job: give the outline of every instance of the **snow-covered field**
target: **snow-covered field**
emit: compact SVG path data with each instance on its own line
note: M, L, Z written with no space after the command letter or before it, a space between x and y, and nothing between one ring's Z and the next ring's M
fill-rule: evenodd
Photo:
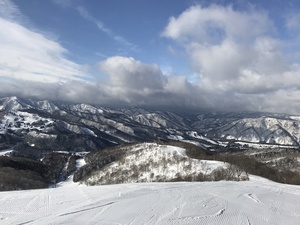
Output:
M97 186L90 187L69 182L63 183L56 188L37 190L6 192L0 192L0 224L99 224L103 225L108 224L164 224L224 224L279 225L300 224L300 186L283 185L268 181L262 178L252 176L250 181L240 182L228 182L224 181L218 182L188 183L150 183Z

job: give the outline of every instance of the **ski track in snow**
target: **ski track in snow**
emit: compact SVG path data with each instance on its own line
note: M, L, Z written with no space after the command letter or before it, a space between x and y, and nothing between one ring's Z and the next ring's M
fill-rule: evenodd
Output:
M282 225L299 224L300 218L300 187L275 183L258 177L251 176L251 180L243 182L228 182L224 181L218 182L188 183L151 183L96 186L89 187L68 182L61 182L56 188L36 190L5 192L0 192L0 224L8 225L19 224L33 225L54 224L69 224L134 225L147 224L151 225L186 224L230 224L234 225L243 224L253 225L258 224Z

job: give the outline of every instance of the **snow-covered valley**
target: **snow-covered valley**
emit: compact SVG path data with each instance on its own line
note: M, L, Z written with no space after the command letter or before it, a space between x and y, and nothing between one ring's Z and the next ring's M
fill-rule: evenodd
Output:
M0 224L12 225L17 224L30 224L34 225L51 224L99 224L103 225L124 224L138 225L143 224L206 224L230 224L235 225L240 224L263 225L295 225L300 223L300 187L275 183L259 177L251 176L250 181L236 182L222 181L218 182L172 183L143 183L95 186L79 185L70 181L59 184L56 188L36 190L5 192L0 192Z

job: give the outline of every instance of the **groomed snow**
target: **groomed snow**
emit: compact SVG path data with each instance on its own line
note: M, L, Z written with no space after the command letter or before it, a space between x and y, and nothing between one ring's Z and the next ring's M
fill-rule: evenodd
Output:
M233 225L244 224L297 225L300 220L300 187L274 183L258 177L251 177L251 181L239 182L228 182L224 181L218 182L188 183L151 183L96 186L89 187L68 182L63 183L56 188L37 190L6 192L0 192L0 224L27 224L31 225L36 224L40 225L47 224L99 224L103 225L114 224L128 224L135 225L147 224L151 225L156 224L212 224L219 225L229 224Z

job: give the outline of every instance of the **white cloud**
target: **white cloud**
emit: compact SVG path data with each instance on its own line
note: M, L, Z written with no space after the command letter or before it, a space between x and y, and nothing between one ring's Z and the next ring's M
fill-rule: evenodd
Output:
M156 64L146 64L129 57L115 56L117 57L111 57L99 63L99 70L104 74L108 75L108 78L104 84L102 79L101 82L101 90L110 95L111 97L110 101L115 102L125 102L129 104L148 106L157 106L170 108L171 107L186 107L190 108L192 107L196 108L204 102L199 89L198 89L187 81L186 77L180 76L164 75Z
M125 89L127 88L131 90L161 90L164 82L163 76L158 66L156 65L149 65L145 64L132 58L117 56L109 58L104 61L100 62L99 67L101 72L108 74L110 78L111 85L118 87L122 87Z
M20 79L17 77L0 77L0 96L7 95L15 95L34 98L42 98L54 100L92 103L115 106L124 106L129 105L153 107L178 108L185 107L190 109L192 107L196 108L201 105L203 100L202 95L198 92L197 88L188 83L187 79L183 76L167 76L163 75L159 67L154 64L146 64L129 57L115 56L102 61L98 65L98 69L102 76L100 76L98 82L85 82L81 80L68 79L64 82L54 82L50 84L46 82L33 79Z
M164 75L157 65L146 64L132 58L118 56L108 58L99 63L99 72L108 76L105 80L102 76L97 84L88 83L84 84L79 82L69 82L59 85L56 91L48 90L52 93L59 93L59 96L53 96L68 101L83 101L108 105L117 106L131 105L140 106L155 107L178 110L214 110L237 111L241 110L297 113L300 108L300 97L297 85L295 80L298 75L298 68L294 68L294 71L287 72L281 75L278 75L278 79L269 78L254 71L243 71L243 76L227 81L223 81L225 89L217 88L204 88L190 83L185 76L180 76ZM79 87L74 91L74 86Z
M201 43L204 45L217 44L221 43L226 37L238 41L245 41L253 39L258 35L263 35L273 30L273 25L265 13L253 11L247 12L241 12L233 10L232 7L226 7L214 5L203 9L201 6L192 6L176 18L175 17L171 17L167 26L161 35L186 43L194 42Z
M24 19L24 17L21 13L18 8L12 1L8 0L0 0L0 17L9 20L14 20Z
M296 96L295 94L300 87L299 81L300 77L299 64L289 61L292 58L285 54L284 48L287 46L287 41L278 37L276 28L266 12L253 9L241 11L234 10L232 7L213 5L208 7L194 6L189 8L177 17L171 17L162 34L165 37L172 39L184 48L189 59L191 70L199 75L199 88L206 93L215 107L220 109L224 104L219 104L220 100L226 101L228 105L235 105L235 108L269 111L283 111L284 108L290 112L300 110L297 104L291 106L292 102L282 101L290 98L280 97L279 93L289 93L289 96ZM288 29L298 29L298 24L296 24L296 17L291 17L287 24ZM241 104L240 98L244 100L245 104ZM300 101L300 98L295 97L294 100ZM278 98L276 103L275 95ZM291 107L285 107L287 105Z
M88 77L81 70L81 66L67 59L65 55L69 52L58 43L46 37L45 36L22 25L13 19L7 20L1 13L0 20L0 77L37 81L44 82L63 82L70 79L79 80L83 80ZM17 7L7 0L2 1L0 2L3 6L3 1L9 13L21 15Z

